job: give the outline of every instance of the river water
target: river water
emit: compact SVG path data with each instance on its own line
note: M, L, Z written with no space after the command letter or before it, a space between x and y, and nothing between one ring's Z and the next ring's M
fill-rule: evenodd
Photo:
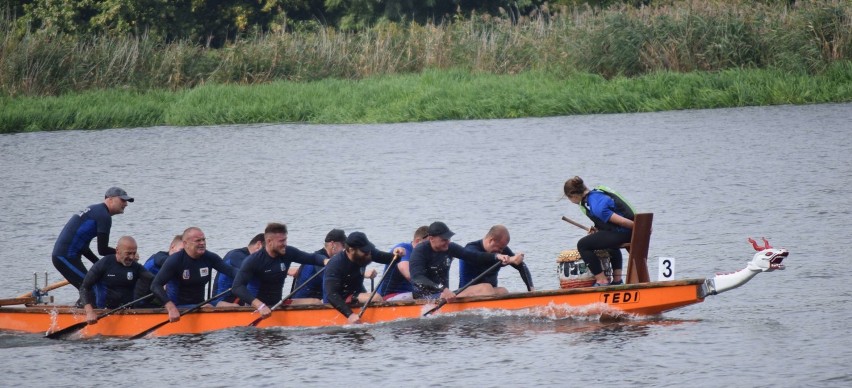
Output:
M852 205L852 103L482 121L456 121L384 125L258 125L180 128L166 127L0 135L0 253L2 297L12 297L31 289L33 272L48 272L51 282L61 279L49 261L53 242L72 212L100 201L106 188L118 184L136 198L123 215L113 217L111 245L123 234L136 236L143 259L168 245L171 236L194 224L206 232L209 249L220 254L244 245L271 220L289 224L289 244L304 250L318 250L328 229L363 230L380 249L408 240L417 226L442 219L457 233L453 241L463 243L481 238L492 224L503 223L511 230L513 251L524 251L538 289L557 288L555 259L560 250L573 248L583 231L560 220L563 215L588 224L577 207L561 197L562 182L578 174L590 185L605 184L625 194L640 211L655 213L649 265L654 280L659 256L676 258L676 278L696 278L743 268L754 252L745 238L765 236L775 246L790 249L786 270L759 275L745 286L659 317L606 322L580 310L565 309L558 314L472 313L374 325L312 329L237 329L205 334L136 340L108 339L53 341L31 334L0 332L2 386L164 386L168 384L204 386L567 386L575 384L617 386L849 386L852 382L852 341L848 327L852 297L849 246ZM500 284L520 292L524 283L509 267L500 272ZM58 302L74 302L76 294L68 286L52 292Z

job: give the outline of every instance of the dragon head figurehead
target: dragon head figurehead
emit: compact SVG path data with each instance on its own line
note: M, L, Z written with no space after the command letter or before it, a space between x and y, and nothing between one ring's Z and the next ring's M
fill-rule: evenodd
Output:
M788 250L781 248L772 248L766 238L762 238L763 246L759 246L755 240L749 237L748 241L752 244L753 248L757 251L748 265L749 270L758 270L764 272L768 272L776 270L782 270L786 267L781 263L789 254Z

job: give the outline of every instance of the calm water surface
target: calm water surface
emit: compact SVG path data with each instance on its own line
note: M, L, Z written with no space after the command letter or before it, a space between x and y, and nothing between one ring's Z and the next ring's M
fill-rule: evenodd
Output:
M463 243L480 238L493 223L506 223L512 234L511 248L525 253L538 288L558 288L554 259L560 250L573 248L583 232L559 219L563 215L587 223L577 207L560 198L563 181L577 174L591 185L605 184L624 193L639 210L655 213L649 265L655 279L658 256L675 257L677 278L705 277L742 268L754 253L745 238L766 236L774 246L789 248L788 270L759 275L744 287L659 317L602 323L594 313L560 306L523 313L475 313L365 326L312 329L236 329L206 334L137 340L51 341L32 334L0 332L2 386L164 386L168 384L207 386L565 386L574 384L620 386L849 386L852 382L852 342L848 326L851 296L848 244L852 206L852 103L507 120L356 126L272 125L177 128L168 127L0 135L0 207L1 297L11 297L31 289L33 272L49 272L51 282L61 279L49 261L54 239L72 213L101 199L106 188L118 184L136 198L123 215L114 217L110 244L126 233L136 237L142 258L167 247L171 236L194 224L206 231L209 249L220 254L244 245L271 220L289 224L289 244L304 250L318 250L328 229L363 230L380 249L408 240L417 226L442 219L457 233L453 241ZM515 292L524 289L518 274L510 268L500 272L500 283ZM77 296L68 286L53 293L59 302L72 302Z

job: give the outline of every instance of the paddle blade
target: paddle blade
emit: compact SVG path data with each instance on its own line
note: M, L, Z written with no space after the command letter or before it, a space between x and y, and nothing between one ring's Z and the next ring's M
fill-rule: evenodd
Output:
M251 322L248 326L255 327L263 320L263 317L260 317Z
M45 335L45 338L54 339L64 339L82 329L88 325L88 322L80 322L60 330Z
M433 308L429 310L423 314L424 317L429 315L440 309L441 307L447 303L447 300L445 299L441 299L439 303Z
M165 321L160 323L144 331L129 338L129 339L133 340L142 338L155 331L161 327L171 322L167 320Z

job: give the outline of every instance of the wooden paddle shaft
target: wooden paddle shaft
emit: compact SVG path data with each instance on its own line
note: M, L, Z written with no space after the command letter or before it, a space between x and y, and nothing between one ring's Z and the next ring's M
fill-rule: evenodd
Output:
M563 220L586 231L589 232L590 230L590 228L583 225L564 216L562 216L562 220Z
M41 289L39 289L39 292L44 293L64 286L70 284L67 280L63 280L49 285ZM32 292L28 292L17 297L20 298L25 298L33 295Z

